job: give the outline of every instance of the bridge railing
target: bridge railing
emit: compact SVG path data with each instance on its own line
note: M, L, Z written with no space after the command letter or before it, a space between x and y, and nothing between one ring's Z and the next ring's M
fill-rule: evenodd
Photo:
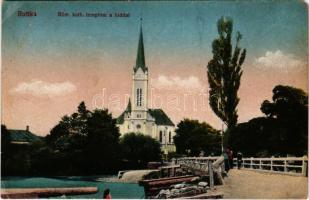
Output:
M221 157L182 157L184 158L179 158L175 159L175 164L183 165L188 166L192 168L198 169L203 171L207 171L208 169L208 163L211 162L211 163L215 161Z
M305 155L304 157L282 157L276 158L278 157L262 158L243 158L241 163L241 167L248 169L263 171L269 171L269 172L285 174L300 176L308 176L308 171L307 167L308 163L308 159ZM235 167L236 165L237 167L237 160L235 157L233 161Z
M219 173L224 172L224 159L221 155L217 157L185 157L174 159L172 160L173 164L175 164L186 167L192 170L198 172L196 173L206 174L209 176L209 180L210 188L214 188L214 171L215 169L215 173Z

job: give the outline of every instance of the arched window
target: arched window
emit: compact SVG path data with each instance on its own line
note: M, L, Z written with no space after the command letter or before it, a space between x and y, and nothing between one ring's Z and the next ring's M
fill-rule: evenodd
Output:
M163 139L162 131L160 131L159 136L159 140L161 144L162 142L162 137Z
M140 123L139 125L138 123L136 126L137 129L140 129L141 127Z
M172 143L172 139L171 130L169 133L169 143Z

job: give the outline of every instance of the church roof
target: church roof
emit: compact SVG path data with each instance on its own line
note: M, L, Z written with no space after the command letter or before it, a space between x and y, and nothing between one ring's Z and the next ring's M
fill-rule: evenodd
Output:
M174 124L171 120L165 113L162 109L148 109L148 113L155 119L155 124L158 125L163 125L174 126ZM124 116L127 111L127 108L117 119L117 124L123 124L124 122ZM129 104L128 105L129 107Z
M144 49L143 38L142 27L141 25L140 31L138 47L137 53L136 64L134 68L134 72L135 72L139 69L137 68L141 68L143 71L144 72L148 70L145 63L145 58Z
M155 123L158 125L165 125L174 126L174 124L170 119L165 113L162 109L150 109L148 110L151 116L155 119Z
M125 111L116 119L116 124L123 124L124 123L124 119Z
M11 142L15 142L28 143L32 143L38 141L42 140L41 139L40 137L34 134L29 131L25 130L19 130L9 129L10 136Z
M116 123L118 124L122 124L124 121L124 117L125 113L131 113L131 103L130 98L127 106L127 107L123 113L116 119Z

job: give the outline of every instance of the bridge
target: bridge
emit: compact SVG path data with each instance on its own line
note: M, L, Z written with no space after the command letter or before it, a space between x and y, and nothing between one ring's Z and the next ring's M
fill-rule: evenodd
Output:
M304 157L285 157L277 158L273 157L267 158L243 158L241 164L241 170L235 169L230 170L226 178L222 179L223 186L214 186L214 177L224 174L224 161L223 157L185 157L172 160L174 163L190 170L195 174L209 175L210 187L213 189L220 188L224 194L224 198L285 198L306 198L308 193L308 159L305 155ZM234 158L234 165L238 161Z

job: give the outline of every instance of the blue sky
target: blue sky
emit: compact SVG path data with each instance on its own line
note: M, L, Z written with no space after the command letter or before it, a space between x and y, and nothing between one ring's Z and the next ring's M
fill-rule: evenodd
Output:
M216 28L216 22L222 16L232 17L234 21L234 31L239 30L243 35L242 45L248 49L249 55L261 55L266 50L272 50L281 49L300 56L305 56L308 41L307 36L307 14L305 4L294 0L284 1L211 1L205 2L201 1L179 2L91 2L91 4L87 2L30 2L25 3L13 2L5 2L3 9L3 45L15 53L16 44L28 42L27 46L22 53L38 53L52 56L60 52L67 53L74 49L76 54L80 53L84 54L86 49L89 54L97 52L105 48L109 49L109 54L116 55L122 54L127 57L129 52L135 50L140 16L142 16L145 36L145 42L148 46L147 50L149 54L159 50L163 55L173 50L185 54L191 54L206 55L210 54L210 44L217 35ZM56 16L58 11L75 12L126 12L131 14L129 18L74 18L70 17L64 18ZM15 10L36 10L39 17L31 18L19 18L9 10L14 10L14 5L10 5L15 3Z

